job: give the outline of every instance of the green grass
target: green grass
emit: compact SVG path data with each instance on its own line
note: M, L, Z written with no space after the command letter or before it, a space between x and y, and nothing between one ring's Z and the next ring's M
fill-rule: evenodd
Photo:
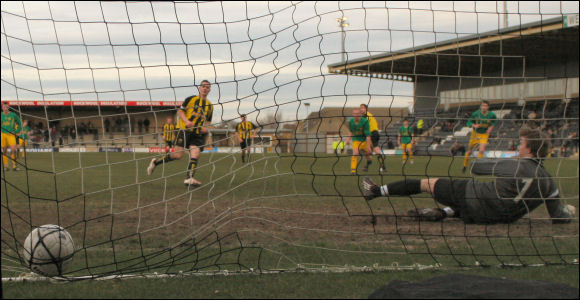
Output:
M8 298L145 298L151 299L178 298L260 298L264 299L277 298L366 298L377 289L392 280L419 281L435 276L457 273L528 280L538 280L566 284L578 288L578 265L575 266L554 266L538 268L516 269L502 269L498 268L448 271L444 270L409 271L351 273L330 273L314 274L304 273L260 275L224 276L201 276L165 279L138 279L99 281L87 281L59 284L47 282L3 283L3 297Z
M77 251L66 276L105 275L115 273L201 271L263 269L296 269L298 264L308 267L379 266L423 264L428 265L441 264L447 272L459 271L461 266L514 264L561 264L578 258L578 223L551 225L544 205L527 217L511 225L465 225L457 219L439 223L418 223L403 217L408 209L436 205L429 196L379 198L369 202L362 200L359 184L362 177L349 175L350 157L254 155L252 164L241 165L237 156L203 153L196 177L205 184L195 189L184 187L183 180L187 162L183 160L160 166L151 177L146 175L146 168L152 156L148 154L116 153L33 153L26 158L27 171L2 173L2 246L3 266L11 258L10 265L19 259L16 250L34 226L59 223L69 231L75 240ZM75 287L76 292L65 292L72 297L89 297L102 290L118 292L105 297L259 297L364 297L391 278L421 279L434 275L429 271L343 274L289 274L254 276L223 276L157 280L128 280L122 282L83 282L61 285L34 283L38 290L22 288L32 283L3 283L5 297L63 297L60 288ZM405 178L466 176L460 173L462 160L443 157L418 157L413 165L402 165L399 157L388 157L388 174L379 177L376 159L368 174L378 182L386 183ZM470 271L482 274L564 282L578 278L576 266L513 269L477 268ZM557 182L565 201L578 207L578 160L554 159L546 162L546 166ZM165 294L140 293L150 286L163 288ZM3 268L3 277L18 275ZM327 290L318 290L316 286L329 286ZM127 293L131 286L139 292ZM41 292L45 288L54 292Z

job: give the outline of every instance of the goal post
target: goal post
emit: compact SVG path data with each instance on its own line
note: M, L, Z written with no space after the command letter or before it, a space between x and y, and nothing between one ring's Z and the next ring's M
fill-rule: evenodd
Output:
M4 144L4 115L1 208L3 281L28 273L22 252L25 238L40 225L56 224L71 234L75 247L74 257L60 278L67 280L245 273L411 270L489 266L542 266L552 264L578 264L578 216L566 217L566 224L555 224L546 204L529 210L518 221L495 224L470 224L457 217L433 223L411 217L408 210L444 206L427 193L365 200L362 181L367 175L380 185L423 178L494 181L497 177L461 171L465 161L518 159L519 128L537 128L550 135L552 147L543 164L558 190L561 203L578 209L578 5L566 2L508 3L506 12L495 2L458 3L362 2L2 2L2 102L31 127L26 142L16 154ZM191 98L189 120L210 131L190 150L177 147L180 136L190 142L190 136L171 128L177 136L165 144L164 124L184 122L179 113L189 96L202 94L202 80L210 82L211 116L201 98ZM377 121L376 152L368 158L354 155L350 120L364 104ZM467 122L485 99L497 119L484 150L467 157L472 131ZM404 119L415 130L410 154L398 144ZM242 114L256 127L255 135L242 120ZM184 184L184 178L193 177L202 184Z

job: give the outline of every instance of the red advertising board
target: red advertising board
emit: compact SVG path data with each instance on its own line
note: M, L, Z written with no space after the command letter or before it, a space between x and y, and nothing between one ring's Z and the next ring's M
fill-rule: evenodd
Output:
M169 107L180 106L182 102L178 101L53 101L31 100L1 100L11 106L121 106L144 107L150 106L157 107Z

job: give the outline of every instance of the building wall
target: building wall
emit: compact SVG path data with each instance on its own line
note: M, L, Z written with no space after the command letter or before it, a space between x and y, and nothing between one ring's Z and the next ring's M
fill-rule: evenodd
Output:
M439 103L439 93L443 91L502 85L522 82L527 81L527 82L541 80L545 78L551 79L556 78L569 78L578 77L579 62L576 60L564 64L559 63L537 66L525 66L525 77L520 77L524 72L522 65L518 64L518 68L505 68L504 73L505 77L501 78L493 78L497 76L501 76L501 72L491 72L486 74L482 77L473 78L467 77L430 77L422 76L417 78L415 85L415 95L414 112L427 112L434 111Z

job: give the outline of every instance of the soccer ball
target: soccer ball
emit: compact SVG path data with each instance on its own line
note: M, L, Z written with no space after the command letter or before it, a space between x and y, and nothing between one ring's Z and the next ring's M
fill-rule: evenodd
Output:
M62 275L66 268L70 263L74 254L74 243L70 234L64 229L57 225L42 225L31 232L27 237L24 243L23 257L26 264L33 272L50 277Z

